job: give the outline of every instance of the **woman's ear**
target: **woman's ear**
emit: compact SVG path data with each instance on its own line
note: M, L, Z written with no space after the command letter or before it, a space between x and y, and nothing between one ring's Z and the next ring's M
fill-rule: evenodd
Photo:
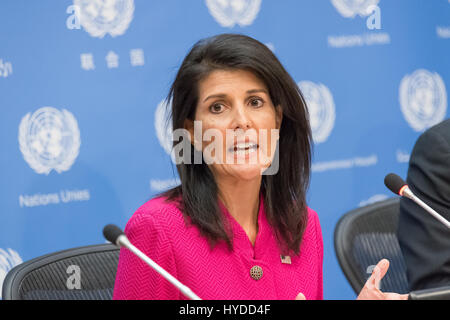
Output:
M276 128L279 129L281 128L281 125L283 117L283 110L281 106L279 105L278 104L275 108L276 114Z

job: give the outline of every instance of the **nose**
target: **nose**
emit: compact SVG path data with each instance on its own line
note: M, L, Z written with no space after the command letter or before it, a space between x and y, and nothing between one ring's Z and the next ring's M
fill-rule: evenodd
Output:
M237 130L238 129L246 130L252 127L252 122L249 115L247 110L246 110L245 106L239 106L235 108L233 122L233 126L232 124L233 129Z

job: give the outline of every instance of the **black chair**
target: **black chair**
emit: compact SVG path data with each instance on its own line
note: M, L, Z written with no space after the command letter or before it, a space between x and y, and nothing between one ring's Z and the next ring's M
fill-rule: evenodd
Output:
M6 300L111 300L112 296L120 249L113 244L101 244L70 249L45 255L23 263L15 267L8 272L3 283L2 297ZM72 281L74 276L79 276L77 281Z
M390 261L390 266L387 273L381 282L380 289L385 292L408 293L409 289L406 273L406 267L398 241L396 233L399 211L399 197L392 198L353 210L343 215L337 223L334 234L334 241L335 251L341 268L343 272L356 294L358 294L364 285L371 273L373 268L381 259L385 258Z

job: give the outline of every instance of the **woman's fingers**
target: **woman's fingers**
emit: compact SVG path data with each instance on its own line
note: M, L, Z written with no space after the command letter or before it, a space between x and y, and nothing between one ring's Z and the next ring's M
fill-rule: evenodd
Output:
M305 296L301 293L300 293L296 296L295 300L306 300Z
M408 294L400 294L389 292L385 293L380 290L380 283L382 279L386 274L388 270L389 266L389 261L386 259L381 259L378 263L373 270L372 274L366 282L360 293L357 298L359 300L408 300Z
M375 267L371 277L374 277L374 284L375 288L379 289L381 280L386 274L389 268L389 261L386 259L381 259Z
M383 259L378 262L378 263L374 268L371 275L367 281L366 280L365 287L366 287L370 289L379 289L381 280L386 274L389 267L389 262L387 259Z
M374 300L384 300L384 296L380 289L380 284L381 280L386 274L389 267L389 261L386 259L381 259L374 268L371 275L365 284L357 298L359 300L367 300L365 299Z
M408 300L409 296L409 294L402 294L387 292L388 293L384 293L384 299L387 300Z

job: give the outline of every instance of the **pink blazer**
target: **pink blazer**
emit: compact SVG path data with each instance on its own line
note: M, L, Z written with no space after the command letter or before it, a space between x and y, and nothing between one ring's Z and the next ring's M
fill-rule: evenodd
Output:
M315 211L308 209L308 221L300 249L300 256L290 256L291 264L283 263L273 230L266 218L262 196L258 217L258 233L253 247L243 229L221 204L222 211L232 226L233 238L233 252L229 251L225 243L220 240L212 251L207 241L195 226L186 224L181 211L172 203L165 203L164 198L160 197L149 200L136 211L126 225L125 233L133 244L203 299L226 300L243 300L258 299L263 300L294 299L300 291L308 299L323 299L323 281L322 274L323 252L323 242L318 217ZM183 294L157 273L126 249L121 249L114 290L113 299L186 299ZM259 269L261 278L251 276L251 270Z

